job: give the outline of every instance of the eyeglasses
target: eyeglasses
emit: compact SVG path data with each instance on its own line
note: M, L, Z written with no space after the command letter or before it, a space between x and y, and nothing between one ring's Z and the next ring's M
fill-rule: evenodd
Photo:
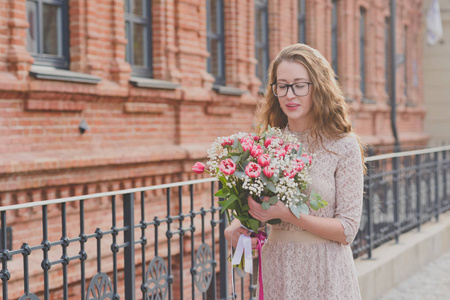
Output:
M304 96L308 95L309 91L309 86L314 83L310 82L296 82L292 84L278 83L273 83L271 84L272 90L275 96L278 97L283 97L287 95L290 86L295 96Z

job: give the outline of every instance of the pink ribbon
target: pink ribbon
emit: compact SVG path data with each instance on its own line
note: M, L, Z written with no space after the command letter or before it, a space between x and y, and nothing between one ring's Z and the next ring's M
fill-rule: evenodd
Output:
M267 234L266 233L262 231L258 231L258 234L252 233L251 237L257 237L257 244L258 242L256 249L258 250L259 276L259 300L264 300L263 284L262 275L261 256L261 249L264 244L265 243L267 238Z

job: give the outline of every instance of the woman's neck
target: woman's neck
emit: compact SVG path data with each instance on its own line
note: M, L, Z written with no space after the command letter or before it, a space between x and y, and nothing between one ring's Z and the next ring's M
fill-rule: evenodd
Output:
M288 129L293 132L299 132L297 133L304 132L305 132L311 129L311 127L312 127L310 122L306 122L302 120L297 120L293 122L289 121L288 124Z

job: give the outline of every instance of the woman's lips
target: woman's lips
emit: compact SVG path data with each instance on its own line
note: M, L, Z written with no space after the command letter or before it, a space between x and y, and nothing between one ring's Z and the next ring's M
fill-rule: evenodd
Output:
M292 103L287 103L286 106L288 109L293 110L294 110L301 106L300 104Z

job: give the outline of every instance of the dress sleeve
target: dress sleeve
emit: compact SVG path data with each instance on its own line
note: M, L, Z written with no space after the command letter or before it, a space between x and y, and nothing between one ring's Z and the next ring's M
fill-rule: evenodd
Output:
M363 172L363 168L359 144L355 136L344 137L338 153L340 157L337 166L335 175L336 193L336 209L335 218L341 221L344 228L344 232L346 236L346 240L349 244L354 240L359 228L361 218L363 198L363 185L364 181Z

